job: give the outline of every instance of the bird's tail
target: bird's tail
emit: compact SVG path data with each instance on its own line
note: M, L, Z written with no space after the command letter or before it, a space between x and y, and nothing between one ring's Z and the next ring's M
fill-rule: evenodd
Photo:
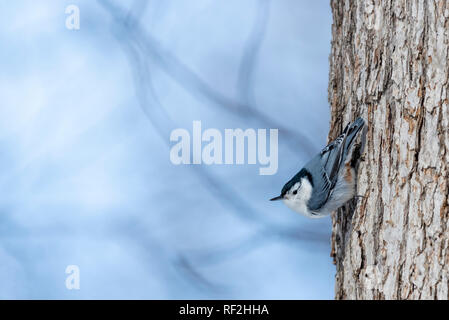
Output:
M359 156L363 151L364 146L365 142L365 138L366 130L362 130L365 125L365 121L359 116L353 123L348 125L345 129L346 133L344 149L345 156L347 161L353 160L352 154L354 143L356 139L359 135L359 133L362 133L361 142L358 149Z

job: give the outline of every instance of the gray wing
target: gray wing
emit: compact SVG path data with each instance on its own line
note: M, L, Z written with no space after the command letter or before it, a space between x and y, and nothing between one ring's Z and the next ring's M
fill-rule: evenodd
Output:
M343 159L343 151L346 138L347 126L342 134L328 145L309 163L308 169L314 173L315 178L313 182L313 187L314 191L310 200L309 201L309 207L311 211L319 210L327 201L335 184L336 184L339 170Z
M332 187L334 186L337 180L338 174L341 164L343 160L344 147L347 135L347 126L343 133L335 140L323 149L320 154L320 161L325 173L330 181Z
M364 120L361 118L357 118L353 123L346 126L342 134L323 149L309 164L309 170L314 172L315 177L321 177L313 180L314 184L312 197L309 201L309 208L312 210L319 210L327 201L331 194L334 187L337 182L338 177L342 164L345 160L349 149L353 143L357 135L364 126Z

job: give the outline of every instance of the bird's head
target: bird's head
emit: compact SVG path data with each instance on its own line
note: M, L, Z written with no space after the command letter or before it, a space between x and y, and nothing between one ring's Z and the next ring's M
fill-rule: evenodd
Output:
M307 169L303 169L296 174L293 178L286 183L283 187L280 195L269 200L271 201L282 200L288 207L297 212L305 214L309 212L308 206L307 205L312 193L313 185L312 179L310 174Z

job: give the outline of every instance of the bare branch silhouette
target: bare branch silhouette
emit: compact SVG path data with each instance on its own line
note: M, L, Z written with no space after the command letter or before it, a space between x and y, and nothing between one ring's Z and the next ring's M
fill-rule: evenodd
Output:
M258 55L266 32L270 8L270 0L258 0L256 3L256 18L255 16L253 27L246 43L239 69L238 83L237 81L238 96L240 100L245 106L252 105L256 105L254 97L254 74L258 59Z
M204 81L192 70L184 64L168 50L155 38L144 29L137 20L132 18L132 12L125 19L122 7L105 0L98 0L108 10L127 32L127 36L132 38L138 42L145 54L152 58L158 67L165 71L169 76L188 91L196 96L201 96L212 102L224 110L247 118L251 118L259 122L263 127L272 128L278 128L280 135L283 135L288 146L296 153L300 151L304 152L307 156L311 156L315 154L317 150L307 137L298 132L294 132L267 116L251 105L247 105L225 96L211 87Z
M258 121L268 126L278 126L269 119L248 104L240 104L220 94L203 81L192 71L161 46L153 37L143 31L138 20L134 16L131 10L127 11L107 0L99 0L100 4L114 17L113 33L127 55L129 65L133 75L136 94L140 106L156 132L169 149L170 129L177 127L174 120L170 119L159 101L154 91L148 59L159 66L188 91L199 93L227 111L231 111L243 117L250 117L254 114ZM203 265L218 262L233 257L240 252L246 252L262 245L268 241L284 240L307 241L315 241L318 245L323 242L324 236L293 226L283 225L271 220L257 212L246 200L227 183L219 180L203 166L191 166L193 172L208 192L222 205L247 223L255 228L255 234L233 246L225 245L219 250L186 251L187 253L174 252L170 261L175 261L181 272L188 272L190 279L203 279L202 283L207 286L211 284L193 267L199 263ZM253 44L246 54L250 59L254 54L253 49L261 44ZM297 135L284 128L283 130L291 135ZM141 6L135 5L139 10L143 10ZM252 67L246 67L252 73ZM251 81L247 78L239 81ZM255 42L261 41L256 38Z

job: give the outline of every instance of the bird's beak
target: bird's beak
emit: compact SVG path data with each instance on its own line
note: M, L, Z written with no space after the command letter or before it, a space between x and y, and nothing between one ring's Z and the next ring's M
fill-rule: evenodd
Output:
M271 201L275 201L284 199L283 198L283 196L281 195L276 197L275 197L271 199L269 200Z

